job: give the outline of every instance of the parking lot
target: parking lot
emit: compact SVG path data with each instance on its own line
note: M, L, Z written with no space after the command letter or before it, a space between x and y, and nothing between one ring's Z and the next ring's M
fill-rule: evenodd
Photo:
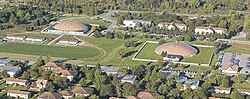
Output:
M239 66L239 72L242 73L248 73L250 70L250 54L245 54L233 53L229 53L221 52L220 51L219 56L217 63L218 68L219 67L223 65L227 65L234 66L232 65L236 66Z

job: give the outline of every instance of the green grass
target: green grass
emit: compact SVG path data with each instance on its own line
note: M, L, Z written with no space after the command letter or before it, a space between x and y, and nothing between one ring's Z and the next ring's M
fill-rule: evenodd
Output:
M227 52L236 53L249 54L250 54L250 45L234 44L232 46L224 50Z
M182 62L198 63L203 64L208 64L209 62L209 60L211 56L213 48L198 47L199 51L200 52L196 55L192 57L188 57L183 59Z
M148 45L147 43L141 51L136 58L147 59L156 59L154 60L162 59L162 56L159 55L155 53L155 48L159 46L158 44L150 43L148 43Z
M70 58L91 58L101 54L101 53L98 49L89 47L65 47L53 46L41 45L29 44L11 43L6 43L1 45L0 46L0 52L15 53L20 54L37 55L48 55L53 57Z
M209 61L213 48L198 47L199 51L200 52L196 55L192 57L185 58L182 60L180 61L184 62L195 63L208 64L209 62ZM162 56L159 55L155 53L155 48L159 46L158 44L149 43L145 45L141 52L140 52L136 58L147 59L151 59L155 60L162 59Z

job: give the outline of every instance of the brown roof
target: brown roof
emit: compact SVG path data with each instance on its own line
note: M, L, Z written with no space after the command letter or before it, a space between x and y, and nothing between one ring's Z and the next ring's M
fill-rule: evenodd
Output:
M70 91L74 92L72 93L85 94L92 94L94 91L95 90L91 88L81 87L76 87Z
M196 55L198 51L193 47L191 45L181 42L169 42L171 43L166 43L159 46L155 49L155 52L158 54L162 54L162 52L166 52L167 54L178 55L185 56L189 56Z
M61 99L62 97L62 95L58 93L52 92L44 92L37 98L48 99Z
M250 89L239 89L240 92L250 92Z
M214 86L214 89L223 90L231 90L231 88L219 86Z
M222 66L222 70L227 70L228 68L232 68L232 70L237 71L238 71L239 67L238 66L234 66L224 65Z
M31 93L27 91L12 90L8 90L7 94L8 93L21 94L25 95L29 95Z
M124 99L126 98L122 98L114 97L109 97L109 99Z
M48 80L38 79L36 82L36 84L40 84L45 85L47 84Z
M62 66L62 63L49 62L44 65L46 67L57 68Z
M138 92L140 93L136 96L142 99L152 99L157 96L158 96L160 95L156 93L146 92Z
M84 31L88 30L88 26L85 25L79 22L64 21L64 22L59 23L54 26L54 28L58 30L69 31Z
M63 96L73 96L74 93L70 91L60 91L59 93Z
M126 99L141 99L139 97L135 96L127 96Z
M59 72L63 75L68 76L74 75L78 72L77 71L73 70L62 70Z
M9 77L11 78L6 78L6 82L7 81L19 82L23 82L23 83L27 82L27 80L17 79L19 78L15 78Z

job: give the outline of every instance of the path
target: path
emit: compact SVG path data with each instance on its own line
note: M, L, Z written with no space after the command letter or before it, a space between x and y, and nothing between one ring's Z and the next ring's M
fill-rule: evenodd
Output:
M59 36L47 44L50 45L54 42L61 38L63 35L63 34Z
M218 39L214 42L222 42L235 43L243 44L250 45L250 41L245 41L239 40L225 39Z

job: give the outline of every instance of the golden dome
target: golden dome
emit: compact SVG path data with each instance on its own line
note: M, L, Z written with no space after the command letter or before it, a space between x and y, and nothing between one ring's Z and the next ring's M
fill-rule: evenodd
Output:
M54 26L54 29L59 30L66 31L81 32L82 31L83 32L88 30L88 26L85 25L79 22L65 21L60 23L59 23Z
M180 55L186 57L190 57L196 55L198 51L193 47L190 45L185 43L179 42L169 42L171 43L166 43L159 46L155 49L155 52L160 55L161 54L163 53L161 52L166 52L168 54L176 55Z

